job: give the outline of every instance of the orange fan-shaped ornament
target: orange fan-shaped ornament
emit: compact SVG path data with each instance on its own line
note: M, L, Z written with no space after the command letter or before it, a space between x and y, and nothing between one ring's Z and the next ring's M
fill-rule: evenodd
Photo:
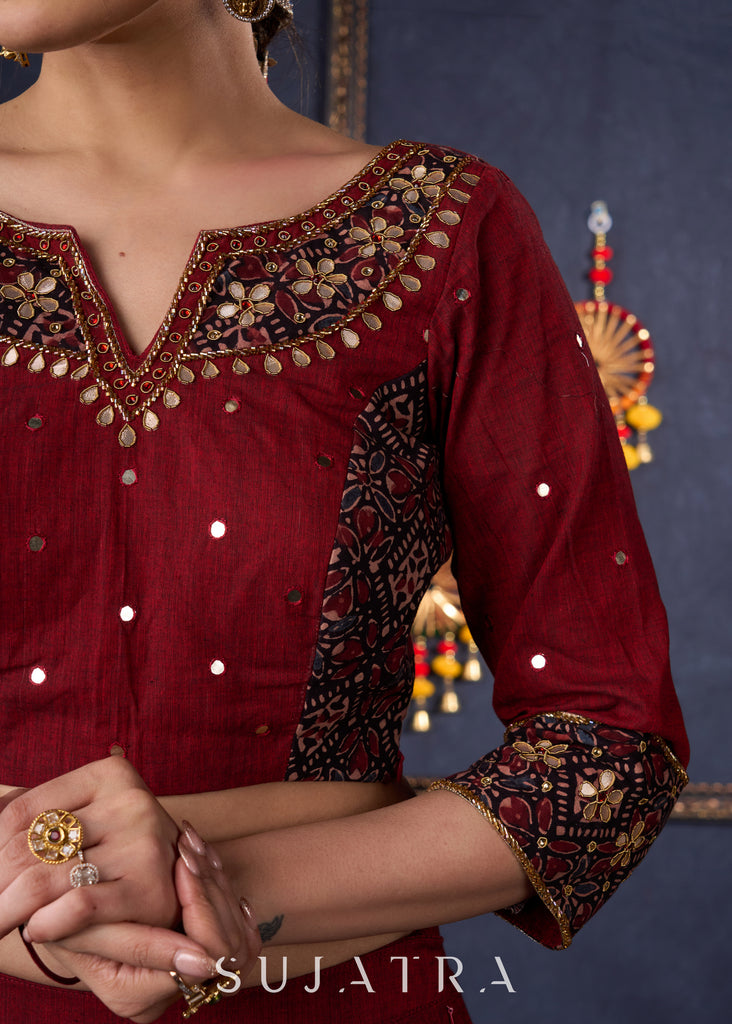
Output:
M655 356L649 332L635 315L620 306L607 302L606 289L614 275L608 265L614 252L607 244L607 234L613 224L605 202L597 201L592 204L588 225L595 238L592 256L594 265L588 276L593 284L594 300L575 303L576 309L616 420L628 467L633 470L640 464L652 461L653 456L647 434L661 424L662 413L647 401L646 393L655 372Z

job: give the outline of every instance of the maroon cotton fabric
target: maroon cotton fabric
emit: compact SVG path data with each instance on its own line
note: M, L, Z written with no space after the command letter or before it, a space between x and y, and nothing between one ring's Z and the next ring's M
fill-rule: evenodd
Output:
M35 225L0 215L0 401L3 539L0 650L3 783L32 786L122 747L154 793L205 792L283 779L388 780L399 774L398 739L414 678L409 625L429 579L451 551L469 625L495 676L495 710L505 723L527 719L506 745L446 783L484 813L522 859L539 893L513 919L549 945L563 945L646 851L671 809L688 756L684 727L669 673L666 622L611 414L569 298L528 207L503 175L474 158L437 147L397 141L336 194L301 217L247 228L200 233L165 322L143 357L133 357L73 229ZM577 870L595 879L584 895Z

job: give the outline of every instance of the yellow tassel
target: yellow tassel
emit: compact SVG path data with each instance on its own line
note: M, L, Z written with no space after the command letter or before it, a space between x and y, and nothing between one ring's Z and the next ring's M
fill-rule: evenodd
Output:
M631 471L640 465L641 460L636 448L631 445L625 444L623 446L623 450L627 467Z
M625 415L626 421L630 427L639 432L647 432L655 429L661 424L663 417L659 409L649 404L638 404L628 409Z

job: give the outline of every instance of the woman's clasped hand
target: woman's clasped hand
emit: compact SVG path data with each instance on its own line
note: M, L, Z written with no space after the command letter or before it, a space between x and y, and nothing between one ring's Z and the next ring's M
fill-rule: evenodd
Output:
M41 961L59 975L75 977L115 1014L141 1023L155 1020L181 993L173 971L188 984L219 977L224 991L227 977L217 972L217 963L225 957L224 969L246 975L258 956L262 944L249 906L233 894L216 852L185 822L182 834L132 766L124 759L116 756L90 764L33 789L15 791L0 800L0 937L23 924L25 941L33 943ZM66 811L82 825L83 861L75 852L75 833L56 863L47 863L29 842L29 828L39 816L53 809ZM73 886L70 875L82 862L98 872L98 883ZM58 837L51 826L43 836Z

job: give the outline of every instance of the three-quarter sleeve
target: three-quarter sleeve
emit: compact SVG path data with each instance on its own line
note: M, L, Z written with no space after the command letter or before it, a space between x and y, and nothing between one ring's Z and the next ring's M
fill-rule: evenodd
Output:
M494 676L494 707L507 728L504 744L465 770L434 784L468 799L495 827L518 857L536 891L532 898L501 914L544 944L562 949L643 857L668 816L686 777L687 739L669 671L667 625L612 414L572 304L529 208L504 175L485 167L466 212L446 285L432 317L428 348L433 422L443 450L443 482L454 545L453 566L468 624Z

